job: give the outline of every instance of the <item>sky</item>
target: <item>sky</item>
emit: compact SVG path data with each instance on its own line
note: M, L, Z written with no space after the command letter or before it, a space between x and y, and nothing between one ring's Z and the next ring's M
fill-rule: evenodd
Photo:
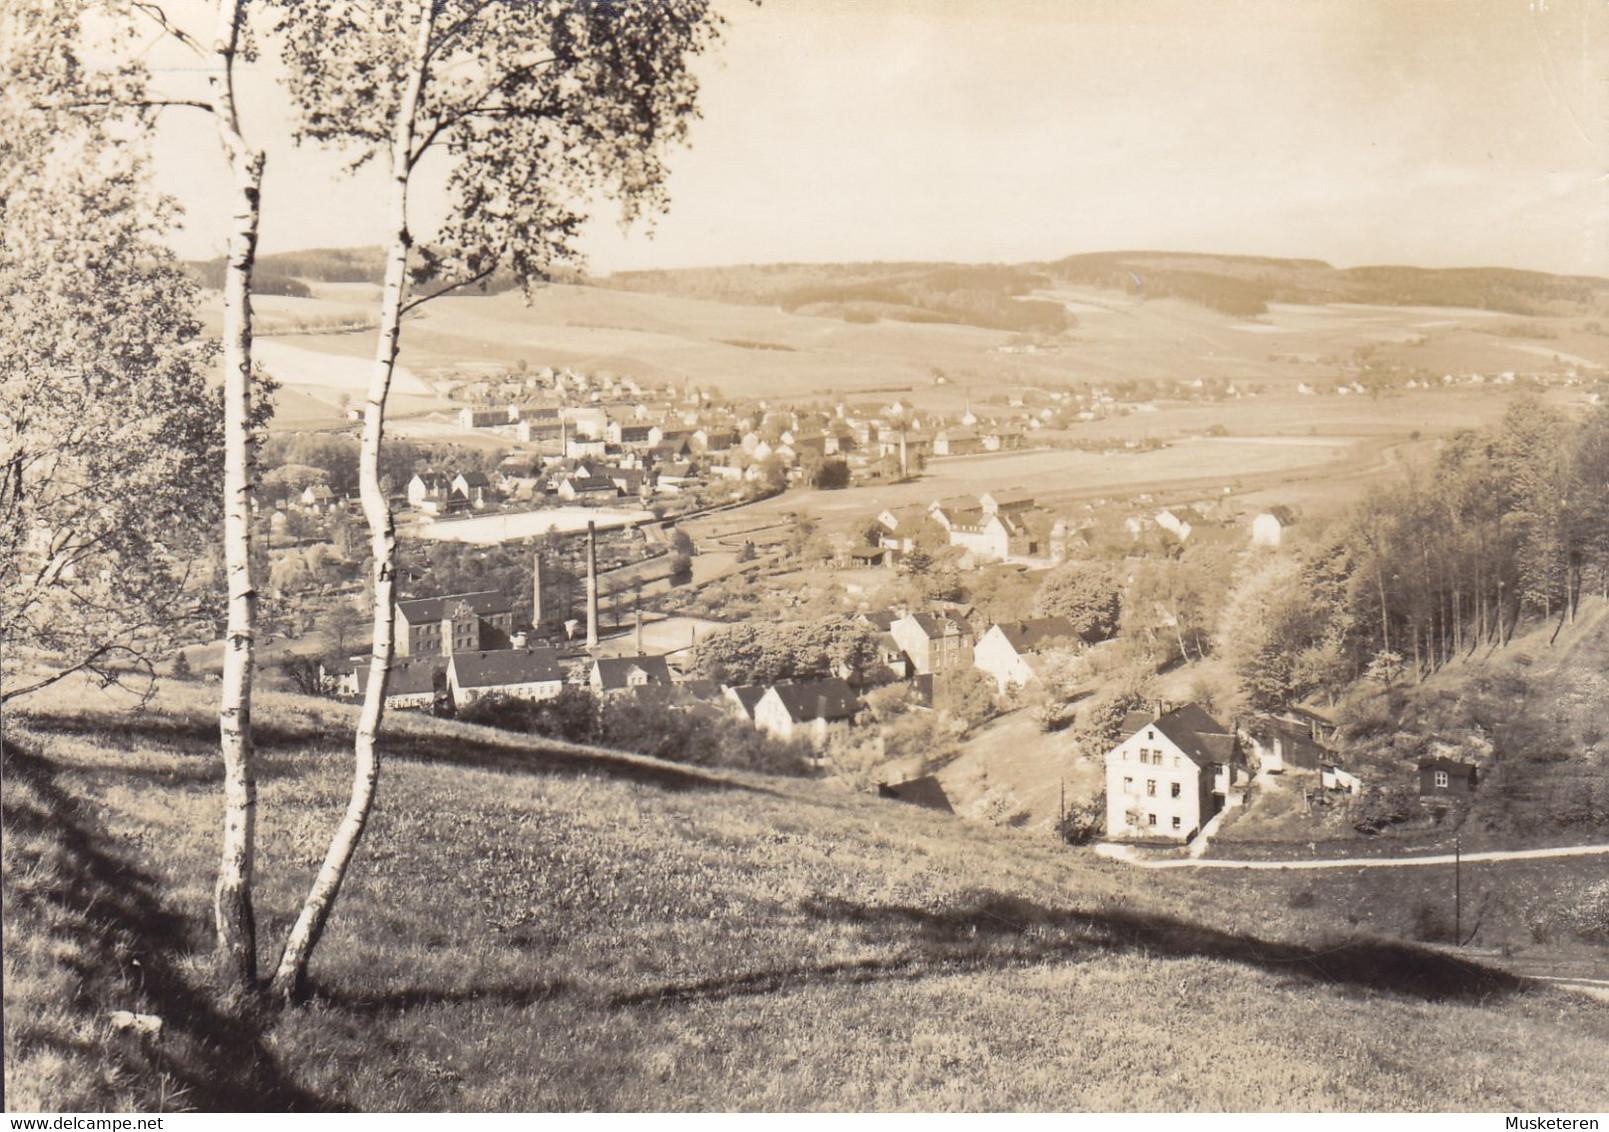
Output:
M671 161L669 214L624 232L604 209L582 239L594 272L743 263L892 260L1037 261L1088 251L1146 248L1316 258L1339 265L1506 266L1609 276L1609 5L1603 0L764 0L763 6L716 0L729 22L723 43L700 63L702 118ZM292 146L285 98L269 53L243 86L247 133L267 152L261 250L379 243L383 193L378 170L346 176L339 153ZM191 111L165 110L158 143L159 184L186 206L187 224L174 243L186 257L222 254L225 174L210 120ZM201 79L182 56L155 42L147 56L168 91L195 91ZM425 232L439 212L439 194L424 190L415 225ZM202 0L179 0L175 16L205 28Z

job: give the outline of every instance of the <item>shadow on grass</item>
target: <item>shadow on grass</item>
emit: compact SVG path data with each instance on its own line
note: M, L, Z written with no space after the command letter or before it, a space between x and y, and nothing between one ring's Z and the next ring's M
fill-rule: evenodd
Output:
M25 743L7 738L3 768L9 783L27 783L26 793L8 783L4 808L5 835L39 847L41 862L49 865L48 883L23 887L8 883L6 916L71 943L83 989L74 1003L62 1005L87 1022L111 1009L132 1009L161 1016L165 1026L159 1039L145 1039L112 1031L101 1041L70 1043L93 1058L105 1058L127 1067L145 1065L151 1078L164 1073L177 1083L180 1104L204 1111L329 1111L341 1107L297 1086L281 1072L263 1037L267 1018L252 1011L225 1011L206 988L194 986L173 964L173 955L209 949L211 940L195 938L191 923L160 905L152 878L101 846L104 838L80 819L81 804L59 785L53 765ZM59 1045L69 1040L57 1035L39 1034L33 1039L42 1045ZM27 1051L7 1050L8 1062Z
M412 988L375 994L356 994L335 989L315 988L311 999L326 1004L344 1014L369 1017L404 1013L415 1009L439 1005L458 1005L476 1003L522 1008L570 994L576 989L565 980L513 983L463 989Z
M461 735L432 735L386 727L381 736L382 757L419 764L447 765L508 772L619 779L669 792L704 791L738 791L775 796L775 791L687 767L602 748L563 744L510 732L501 742ZM222 782L216 718L177 718L150 714L104 719L44 713L28 717L29 725L38 730L90 739L108 750L136 751L151 750L206 759L192 768L116 768L164 785L214 785ZM300 769L285 755L310 749L326 749L335 756L350 748L351 728L308 724L289 727L271 721L253 721L253 739L260 756L259 779L296 776Z
M1380 939L1353 939L1322 947L1268 941L1225 932L1159 914L1114 910L1091 912L1056 909L996 893L983 893L943 910L887 905L865 905L834 898L808 899L802 909L813 918L856 925L874 943L899 951L892 959L760 971L732 977L663 987L616 997L611 1005L630 1006L666 1001L707 1000L766 993L818 983L887 981L1089 960L1104 955L1130 953L1168 959L1203 957L1260 969L1297 981L1433 1001L1480 1001L1521 991L1530 984L1519 977L1424 948Z

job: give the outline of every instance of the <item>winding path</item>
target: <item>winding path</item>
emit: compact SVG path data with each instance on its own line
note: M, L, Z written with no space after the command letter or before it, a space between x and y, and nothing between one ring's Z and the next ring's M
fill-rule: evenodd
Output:
M1349 858L1272 861L1190 858L1143 859L1131 847L1101 843L1095 847L1098 855L1138 867L1154 869L1183 868L1255 869L1272 870L1394 867L1424 865L1450 865L1458 861L1466 863L1580 856L1609 855L1609 844L1568 846L1518 850L1475 852L1471 853L1389 858Z

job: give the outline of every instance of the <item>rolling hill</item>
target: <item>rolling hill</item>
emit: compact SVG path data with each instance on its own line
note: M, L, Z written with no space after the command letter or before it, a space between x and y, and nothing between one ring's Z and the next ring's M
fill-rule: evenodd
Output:
M943 815L803 781L676 765L413 717L392 717L380 807L315 963L315 1000L289 1012L232 1005L210 992L207 913L219 810L213 693L201 684L173 684L142 714L73 686L36 698L8 722L5 759L6 1085L11 1109L944 1109L1603 1110L1609 1005L1544 989L1473 960L1362 932L1324 901L1309 909L1280 888L1133 871L1024 833L978 829ZM264 694L255 713L262 761L259 914L266 952L283 933L343 803L349 708L324 701ZM153 1012L166 1022L160 1045L110 1027L109 1010Z

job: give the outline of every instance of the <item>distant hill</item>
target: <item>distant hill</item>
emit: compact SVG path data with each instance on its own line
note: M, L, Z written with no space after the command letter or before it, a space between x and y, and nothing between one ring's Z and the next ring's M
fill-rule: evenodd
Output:
M1317 260L1149 251L1084 253L1047 263L1015 265L966 265L946 263L782 264L616 273L599 285L681 297L780 306L783 310L869 321L874 318L954 322L993 328L1056 331L1067 327L1048 302L1030 296L1059 284L1088 285L1156 298L1175 297L1242 318L1264 314L1270 303L1314 304L1335 302L1484 309L1525 316L1592 315L1609 312L1609 279L1496 268L1429 269L1399 266L1371 266L1341 269Z
M261 293L307 297L312 294L307 282L381 284L384 270L384 249L378 246L351 248L323 248L258 256L255 263L254 288ZM226 256L207 260L189 261L186 266L199 278L203 286L216 289L222 285Z
M1268 303L1312 304L1342 302L1403 306L1432 306L1483 309L1527 316L1595 314L1609 308L1609 279L1590 276L1565 276L1503 268L1430 269L1400 266L1369 266L1339 269L1321 261L1162 252L1119 252L1076 255L1045 265L1042 270L1059 279L1158 297L1179 297L1232 315L1251 316L1266 313Z
M600 285L634 291L729 302L774 305L788 312L867 323L885 319L910 322L948 323L1024 332L1061 332L1073 323L1063 304L1024 297L1051 284L1050 278L1028 267L942 263L871 263L867 264L782 264L618 273L600 281Z

